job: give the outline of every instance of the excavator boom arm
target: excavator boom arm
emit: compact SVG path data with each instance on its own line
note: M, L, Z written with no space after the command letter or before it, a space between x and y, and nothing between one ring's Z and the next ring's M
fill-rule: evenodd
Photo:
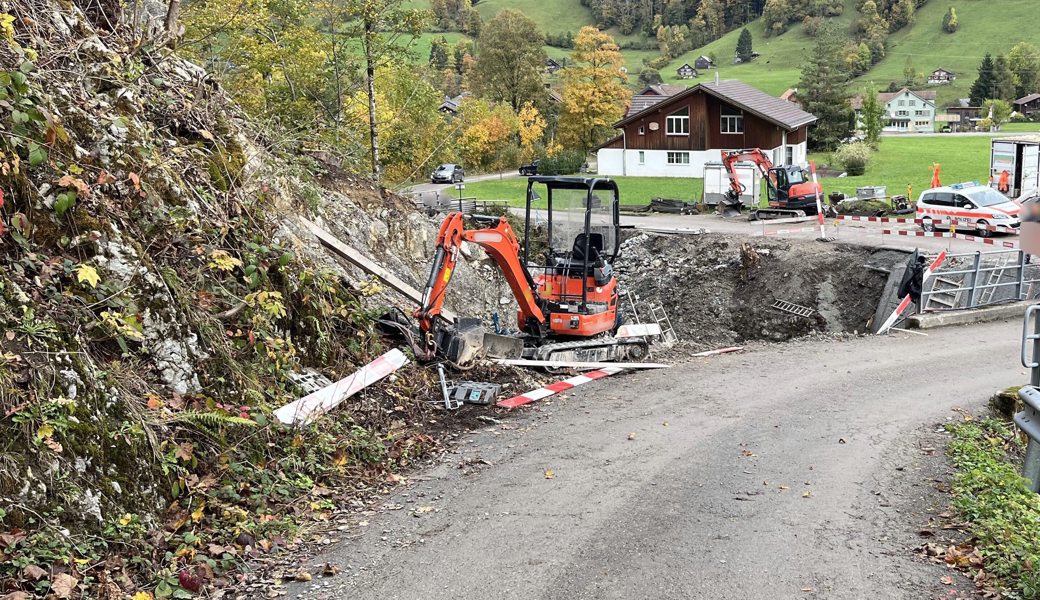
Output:
M722 151L722 161L730 182L730 187L733 195L738 198L745 190L738 177L734 168L735 164L742 161L753 162L771 187L774 183L769 172L773 167L772 162L760 148L732 151Z
M533 321L545 323L545 316L537 302L534 292L535 287L532 277L519 258L519 243L505 217L501 218L495 227L476 230L464 230L462 213L453 212L445 218L437 238L435 256L430 275L422 296L421 305L414 313L424 334L432 330L435 320L441 311L446 291L456 264L461 243L466 240L482 247L500 269L516 299L524 322Z

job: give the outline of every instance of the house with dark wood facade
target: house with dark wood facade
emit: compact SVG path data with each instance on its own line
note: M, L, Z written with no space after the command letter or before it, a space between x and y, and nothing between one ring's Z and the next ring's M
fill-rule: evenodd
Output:
M740 81L725 80L700 84L631 112L613 126L622 132L596 149L599 175L703 177L704 163L721 161L721 151L758 147L770 154L775 165L800 164L806 161L807 128L818 119L795 104L767 94Z

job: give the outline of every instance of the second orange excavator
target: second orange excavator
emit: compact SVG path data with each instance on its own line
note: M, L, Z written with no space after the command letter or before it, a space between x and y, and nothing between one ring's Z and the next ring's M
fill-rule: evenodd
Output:
M724 217L738 216L741 203L740 197L745 191L745 187L740 181L733 166L739 162L750 162L756 165L767 182L768 208L753 208L749 216L750 220L805 216L817 212L817 199L823 197L822 186L817 182L810 180L810 174L798 165L786 165L775 167L764 151L757 148L732 151L722 151L722 161L730 181L730 187L720 209Z

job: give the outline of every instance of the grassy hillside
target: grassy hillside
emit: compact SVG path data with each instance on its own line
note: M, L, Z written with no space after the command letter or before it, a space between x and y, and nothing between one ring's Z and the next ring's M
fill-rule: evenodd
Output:
M950 86L937 86L939 106L945 106L954 98L967 96L967 91L977 75L977 67L986 52L995 54L1007 52L1018 42L1027 41L1040 46L1040 32L1035 27L1037 0L1002 0L995 2L952 0L931 0L918 11L915 24L892 35L889 39L888 55L860 80L874 82L882 86L893 80L901 80L907 56L911 56L915 69L926 74L940 67L956 72L958 79ZM942 32L941 23L944 14L952 4L958 14L959 28L953 35Z
M801 24L797 24L781 36L767 37L761 19L756 19L747 26L752 35L754 50L762 55L751 63L736 65L732 64L736 46L741 30L737 29L707 45L684 54L671 61L660 73L666 82L690 84L707 81L714 78L716 72L702 73L699 79L682 81L677 79L676 69L688 61L691 65L698 56L714 53L718 59L720 79L739 79L768 93L778 95L797 84L804 59L812 50L815 44L814 39L806 35ZM847 0L844 14L835 18L836 22L846 27L851 24L857 14L854 7L854 0Z

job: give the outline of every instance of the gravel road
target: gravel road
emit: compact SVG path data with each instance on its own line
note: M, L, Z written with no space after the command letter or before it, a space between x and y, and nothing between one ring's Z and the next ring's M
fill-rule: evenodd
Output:
M939 578L951 572L913 557L917 531L943 500L934 485L945 469L934 431L960 407L978 409L991 393L1026 378L1017 358L1019 321L929 331L928 337L908 334L755 346L742 353L700 359L666 370L617 376L578 388L572 393L501 418L503 423L470 433L439 465L413 475L410 485L386 499L388 509L356 517L363 522L335 535L341 541L304 564L336 563L342 571L338 576L289 587L290 597L313 599L560 599L601 598L713 599L835 598L910 599L947 597Z

